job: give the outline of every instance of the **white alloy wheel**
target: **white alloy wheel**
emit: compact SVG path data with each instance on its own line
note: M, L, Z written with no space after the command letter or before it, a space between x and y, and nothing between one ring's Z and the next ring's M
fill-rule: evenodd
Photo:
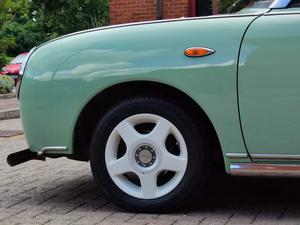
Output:
M109 175L118 188L130 196L141 199L155 199L166 195L173 191L179 184L184 177L188 162L188 157L187 146L183 137L179 130L168 120L160 116L153 114L144 113L134 115L127 118L122 121L114 128L109 136L105 149L105 163Z

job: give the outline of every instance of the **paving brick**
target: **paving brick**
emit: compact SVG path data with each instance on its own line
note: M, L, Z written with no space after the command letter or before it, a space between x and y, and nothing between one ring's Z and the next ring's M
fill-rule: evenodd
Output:
M0 185L0 225L13 224L29 225L36 224L41 225L66 224L83 225L100 224L113 225L117 224L128 225L163 225L230 224L277 224L281 225L300 224L300 215L298 191L300 187L300 180L292 179L286 180L282 179L266 180L237 178L228 180L226 184L220 184L220 192L215 194L209 205L205 206L199 201L199 207L185 209L185 212L179 212L171 214L137 214L128 212L113 205L104 197L100 189L93 180L88 163L78 162L63 158L57 159L50 159L45 162L33 161L11 168L5 162L6 156L11 153L27 147L23 135L9 138L0 138Z
M73 225L85 225L98 224L105 220L106 219L113 215L113 212L106 211L108 212L96 211L98 212L90 213L85 213L80 219L73 223Z
M0 110L5 110L13 108L17 108L19 105L18 100L15 98L0 98Z

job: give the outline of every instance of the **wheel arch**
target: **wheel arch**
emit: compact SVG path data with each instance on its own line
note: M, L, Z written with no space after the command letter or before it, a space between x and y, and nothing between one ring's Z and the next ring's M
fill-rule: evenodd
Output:
M197 122L198 127L204 123L207 131L208 143L213 150L215 162L224 169L224 160L218 136L214 127L211 121L199 104L194 101L191 97L182 91L170 85L153 81L130 81L128 82L118 83L107 88L95 95L85 106L79 115L75 127L73 137L73 155L69 157L77 160L88 161L89 159L89 147L92 134L100 117L104 115L111 107L126 98L139 95L152 95L162 97L168 100L174 101L176 98L176 104L189 109L187 111L191 112L191 116L198 118Z

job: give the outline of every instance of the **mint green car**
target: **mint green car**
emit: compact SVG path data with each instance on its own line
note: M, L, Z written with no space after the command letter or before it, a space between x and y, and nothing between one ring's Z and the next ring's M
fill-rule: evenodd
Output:
M64 156L74 160L90 161L93 175L111 201L129 210L147 212L170 211L182 206L193 197L203 199L218 167L231 175L300 175L300 7L300 0L255 1L238 13L198 18L186 18L112 26L79 32L53 40L32 50L22 76L19 93L22 121L29 149L12 154L7 158L11 166L33 159L54 158Z

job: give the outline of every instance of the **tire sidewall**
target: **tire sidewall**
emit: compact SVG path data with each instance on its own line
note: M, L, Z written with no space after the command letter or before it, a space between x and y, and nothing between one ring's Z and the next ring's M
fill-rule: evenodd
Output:
M188 114L179 107L169 101L156 98L142 97L137 97L122 102L109 111L99 122L95 130L90 147L90 158L91 168L95 179L101 186L106 196L117 205L134 211L153 212L158 210L168 211L180 207L192 192L202 190L195 186L204 184L207 176L205 173L206 164L204 148L200 133L195 124ZM140 113L151 113L162 117L168 120L175 125L182 135L186 144L188 152L188 164L184 175L181 181L173 191L162 197L154 199L139 199L131 196L122 191L113 181L108 172L106 167L105 156L106 143L112 131L120 122L129 117Z

